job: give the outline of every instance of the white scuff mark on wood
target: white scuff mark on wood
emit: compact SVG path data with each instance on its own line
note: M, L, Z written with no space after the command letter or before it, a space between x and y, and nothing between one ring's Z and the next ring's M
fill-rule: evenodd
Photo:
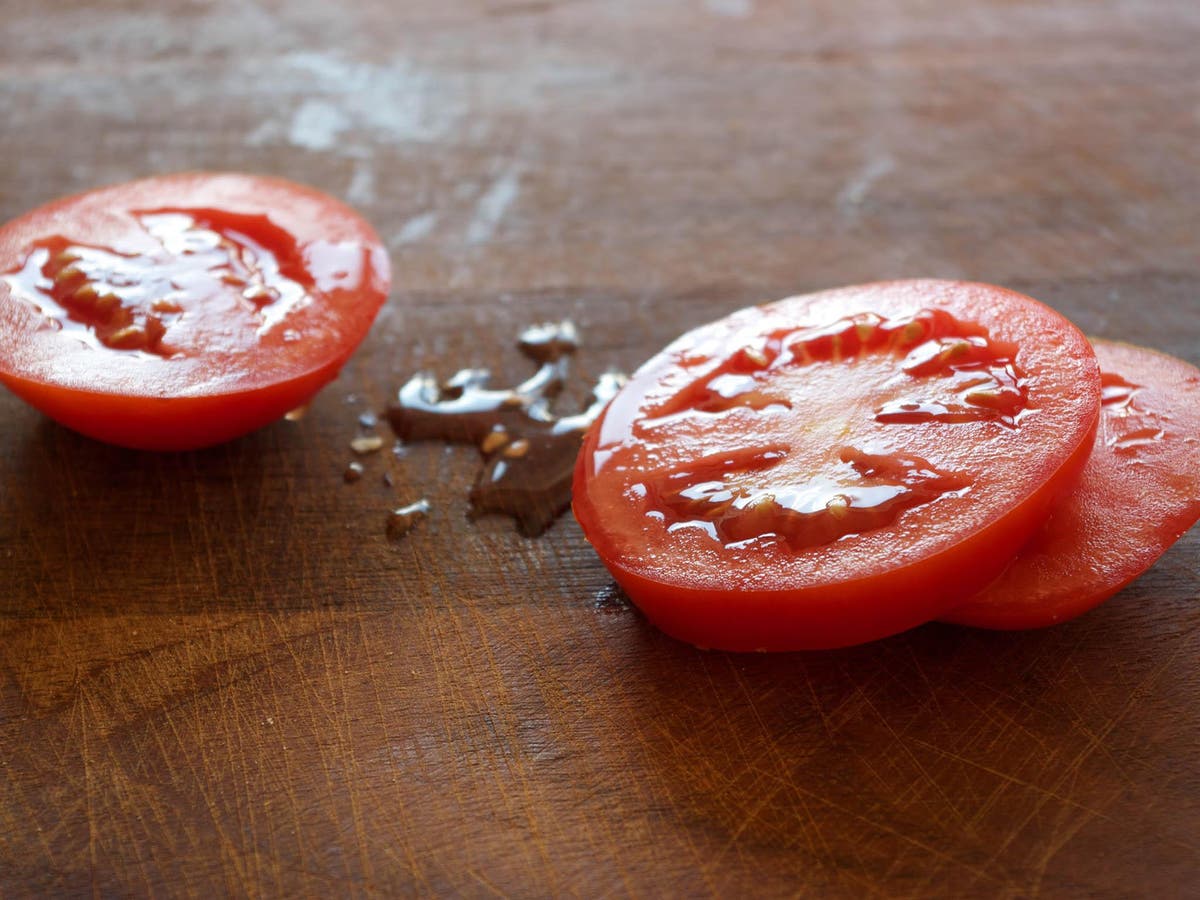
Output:
M706 0L705 4L710 13L719 16L729 18L746 18L754 13L754 0Z
M431 234L438 221L436 213L432 211L427 211L408 219L395 237L395 242L401 245L412 244L418 242Z
M346 62L332 54L315 51L301 51L287 55L286 61L290 68L307 72L321 81L333 84L349 81L363 64Z
M352 125L344 110L325 100L308 99L293 114L288 134L288 140L292 145L316 151L327 150L335 147L341 134Z
M352 204L359 206L369 206L376 198L376 183L374 170L369 161L359 160L355 165L351 179L346 191L346 199Z
M889 156L878 156L868 160L840 191L837 198L837 206L844 212L850 212L862 205L876 183L895 168L895 161Z
M250 146L264 146L276 142L279 138L282 130L279 122L270 118L261 120L246 137L246 144Z
M474 214L468 228L466 237L468 244L475 245L485 244L490 241L509 210L519 195L521 174L519 166L513 165L500 174L480 197L476 204Z
M429 140L442 136L455 127L463 113L463 99L445 83L426 71L421 71L403 58L397 58L384 65L345 61L331 54L317 53L298 53L288 58L289 67L308 76L329 102L336 102L352 129L371 131L394 140Z
M402 57L381 65L347 61L333 54L305 52L284 56L271 72L246 72L242 77L252 77L262 84L262 91L295 98L296 104L289 118L287 112L263 119L245 138L249 146L263 146L284 142L310 150L328 152L351 158L369 156L377 143L436 140L457 127L465 112L467 99L458 84L418 68Z

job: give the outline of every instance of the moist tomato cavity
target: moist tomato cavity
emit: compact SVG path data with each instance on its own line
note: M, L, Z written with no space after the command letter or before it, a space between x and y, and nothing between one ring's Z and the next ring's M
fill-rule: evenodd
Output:
M630 598L667 632L702 646L741 650L838 646L884 636L928 620L993 577L1037 525L1052 502L1079 472L1095 427L1100 392L1095 360L1085 340L1069 322L1036 301L992 286L926 281L870 285L793 298L741 312L685 335L641 368L589 434L576 471L575 509L586 534Z
M284 323L289 314L311 301L311 291L331 277L327 260L318 260L319 267L306 267L293 237L264 216L244 216L213 210L164 209L152 211L130 211L133 219L157 245L138 252L120 252L112 248L75 243L59 233L36 241L20 270L1 277L15 296L34 305L52 327L93 348L150 353L166 358L213 350L242 351ZM300 335L284 330L282 340L298 340Z

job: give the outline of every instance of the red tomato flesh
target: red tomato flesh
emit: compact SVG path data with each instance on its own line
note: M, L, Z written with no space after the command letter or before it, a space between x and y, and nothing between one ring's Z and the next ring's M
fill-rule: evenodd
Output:
M1047 626L1074 618L1100 604L1145 571L1200 518L1200 369L1156 351L1097 339L1093 343L1101 368L1103 392L1100 426L1079 483L999 577L964 605L940 616L945 621L996 629L1020 629Z
M219 443L269 423L305 403L336 374L364 336L387 295L391 275L387 255L372 227L349 207L314 190L277 179L244 175L189 173L121 184L53 202L0 227L0 382L65 426L108 442L143 449L178 450Z
M1095 357L1085 338L1066 319L1036 301L997 287L956 282L911 281L849 287L746 309L683 336L641 367L588 434L575 472L574 509L586 536L628 596L665 632L699 646L732 650L788 650L849 645L899 632L944 613L995 577L1077 476L1090 448L1098 416L1100 389Z

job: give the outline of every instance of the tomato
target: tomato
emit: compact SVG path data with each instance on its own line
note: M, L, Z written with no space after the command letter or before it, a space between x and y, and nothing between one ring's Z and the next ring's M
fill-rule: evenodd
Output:
M1030 298L993 286L943 281L903 281L844 288L743 310L684 335L641 367L586 436L574 479L574 510L586 536L630 599L663 631L699 646L732 650L786 650L842 646L878 638L923 623L956 606L994 577L1034 531L1086 461L1098 418L1100 387L1096 359L1086 339L1065 318Z
M1098 340L1093 342L1102 372L1103 395L1100 427L1079 483L999 577L966 604L940 616L943 620L987 628L1010 629L1041 627L1074 618L1100 604L1145 571L1200 518L1200 370L1168 355L1129 345Z
M214 444L251 431L306 403L333 378L363 338L387 294L391 277L386 252L369 224L347 206L314 190L278 179L243 175L191 173L152 178L110 187L49 203L0 227L0 382L58 422L100 440L136 448L174 451Z

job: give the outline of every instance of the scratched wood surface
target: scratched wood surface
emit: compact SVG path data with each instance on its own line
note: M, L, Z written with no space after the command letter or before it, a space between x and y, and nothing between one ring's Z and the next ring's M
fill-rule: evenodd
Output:
M1090 333L1145 343L1200 363L1200 7L1191 0L1017 2L700 0L653 2L171 0L157 4L0 0L0 218L76 190L159 172L204 168L283 174L349 200L377 224L393 255L397 285L368 342L306 416L207 452L155 456L106 447L66 432L5 394L0 404L0 888L4 896L768 895L938 897L1194 896L1200 888L1200 534L1192 533L1131 589L1080 621L1041 633L1001 634L937 625L850 651L765 657L700 652L661 636L621 600L569 515L540 540L521 539L504 519L467 520L465 491L477 463L474 449L422 445L369 457L359 484L341 482L360 413L379 409L414 369L490 365L508 383L528 373L512 344L519 325L570 316L584 336L571 405L601 370L633 367L681 331L757 299L899 275L968 277L1022 288L1061 309ZM425 495L434 510L404 541L384 537L387 510Z

